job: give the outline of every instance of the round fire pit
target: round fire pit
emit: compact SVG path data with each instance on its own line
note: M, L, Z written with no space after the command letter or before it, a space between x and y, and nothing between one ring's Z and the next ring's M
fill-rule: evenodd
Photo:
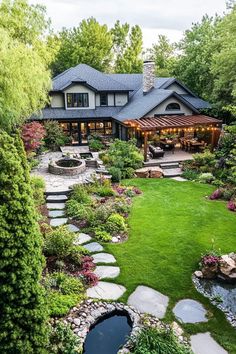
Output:
M49 164L48 169L49 167L49 172L53 174L60 175L74 176L81 173L85 171L86 166L84 160L80 160L75 158L66 157L55 161L51 161Z

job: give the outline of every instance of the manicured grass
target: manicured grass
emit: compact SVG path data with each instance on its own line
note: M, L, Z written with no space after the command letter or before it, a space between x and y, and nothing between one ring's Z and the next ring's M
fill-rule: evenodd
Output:
M105 249L117 258L117 262L121 269L121 274L115 281L126 286L127 290L122 300L126 301L131 292L139 285L149 286L169 296L170 302L165 320L171 322L174 318L172 312L174 305L179 299L188 298L199 300L209 312L209 319L207 323L183 326L187 334L210 331L215 339L231 353L236 353L236 332L226 320L224 314L210 303L208 299L199 294L192 284L191 275L197 268L201 254L212 248L212 239L214 239L215 248L225 252L236 251L236 214L228 211L225 202L217 201L210 201L206 197L215 189L211 186L190 182L179 182L167 179L158 180L144 179L127 180L126 185L135 185L143 191L143 195L135 197L129 221L130 229L128 242L118 245L107 245Z

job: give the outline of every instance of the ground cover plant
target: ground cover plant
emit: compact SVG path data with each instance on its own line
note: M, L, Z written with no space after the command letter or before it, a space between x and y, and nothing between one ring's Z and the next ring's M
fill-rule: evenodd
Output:
M126 238L128 232L127 219L131 204L131 198L140 193L139 188L125 187L117 184L113 185L108 179L95 180L95 179L92 184L86 185L75 185L69 199L66 203L67 214L73 221L77 223L80 228L88 232L99 241L104 242L108 242L112 240L112 237L118 237L122 239Z
M222 312L210 304L209 300L199 294L192 283L191 276L198 266L199 258L212 246L212 238L214 238L216 250L220 248L222 253L229 253L236 249L235 227L236 223L236 214L228 212L225 207L226 201L211 202L208 197L214 190L214 186L191 182L179 182L167 179L157 180L136 179L125 181L125 185L134 185L143 191L142 195L134 199L129 219L129 239L124 243L117 245L109 244L105 245L106 251L112 253L119 262L121 273L114 281L127 287L127 291L123 297L124 302L138 285L142 284L153 288L170 297L170 302L166 317L166 321L172 321L174 317L171 310L177 301L184 298L199 300L208 310L209 322L194 325L186 324L182 326L188 334L210 331L215 339L231 353L236 353L236 342L235 331L226 320Z

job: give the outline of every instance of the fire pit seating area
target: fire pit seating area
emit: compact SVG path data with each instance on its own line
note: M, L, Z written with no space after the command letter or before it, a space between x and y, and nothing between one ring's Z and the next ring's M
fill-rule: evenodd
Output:
M53 174L59 175L74 176L81 173L85 171L86 167L85 160L81 160L76 158L68 157L64 157L58 160L52 161L51 160L48 166L49 172Z
M164 150L159 147L154 147L153 145L149 145L149 150L151 158L159 158L164 156Z

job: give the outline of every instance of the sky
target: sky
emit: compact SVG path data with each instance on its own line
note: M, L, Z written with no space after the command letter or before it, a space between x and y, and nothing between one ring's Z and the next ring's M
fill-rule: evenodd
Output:
M225 0L30 0L29 2L32 4L40 3L46 6L48 16L51 18L53 30L57 31L65 27L69 28L78 25L81 20L93 16L101 23L107 24L109 28L113 26L114 22L118 19L123 23L127 22L132 25L137 24L141 27L143 31L144 47L149 48L156 40L158 34L164 34L173 42L180 40L185 30L190 28L192 23L199 22L205 13L213 17L216 13L220 15L226 10Z

